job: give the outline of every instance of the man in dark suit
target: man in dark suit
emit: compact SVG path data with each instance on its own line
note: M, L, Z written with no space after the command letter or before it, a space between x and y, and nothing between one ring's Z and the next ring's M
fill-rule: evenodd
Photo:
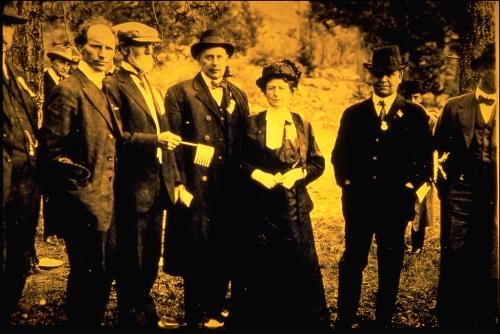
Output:
M249 112L246 94L233 84L223 79L226 64L234 51L234 45L224 40L220 30L207 30L201 36L200 41L191 46L191 54L200 63L201 71L192 79L179 83L168 89L166 99L166 107L173 133L179 134L186 141L203 144L214 148L213 159L208 167L193 163L196 152L199 148L185 146L179 147L176 151L177 164L185 187L179 194L183 208L180 204L172 213L167 224L164 265L166 272L176 275L182 275L184 279L186 320L189 326L199 327L205 320L205 326L216 327L221 325L220 313L224 303L233 257L236 252L230 242L237 243L235 232L238 225L237 215L239 174L240 145L245 119ZM235 294L235 284L233 280L233 299Z
M75 39L75 43L82 53L82 59L73 74L54 88L46 102L46 111L40 137L40 163L44 177L53 182L51 187L56 194L61 211L71 212L71 219L66 221L62 228L70 265L66 294L67 302L67 317L69 326L78 329L88 328L93 330L99 327L105 311L113 277L115 249L114 187L116 152L116 139L119 135L119 124L113 109L102 90L102 81L114 55L116 41L111 27L105 22L96 22L85 22L80 26Z
M44 73L43 79L44 81L44 99L47 100L52 89L64 79L68 77L72 65L76 63L73 57L73 51L71 47L66 47L62 45L57 45L47 53L48 58L50 59L51 65ZM58 244L57 236L61 224L60 219L68 218L69 217L60 214L57 204L54 204L56 199L51 197L48 193L50 186L43 188L44 196L43 213L44 217L43 221L44 225L44 241L55 244Z
M156 327L159 320L154 301L150 293L157 276L162 243L162 221L164 210L172 207L175 202L175 183L180 184L180 178L172 150L180 142L180 137L171 133L161 94L150 83L146 76L153 68L153 43L161 42L157 31L153 28L138 22L126 22L113 27L117 33L119 41L119 50L124 57L118 70L105 81L106 91L119 114L122 122L122 140L118 153L119 164L116 177L117 187L117 220L119 224L117 229L118 253L118 285L120 317L120 324L127 327L143 326Z
M432 172L432 161L431 132L428 125L428 117L421 106L407 102L396 92L403 76L403 70L407 65L401 58L398 46L393 45L374 48L371 63L364 63L365 67L371 72L373 96L349 107L343 113L337 137L332 154L332 159L337 183L342 189L342 204L345 223L345 249L339 264L339 283L337 329L350 328L355 319L360 297L363 271L367 263L371 243L374 234L377 242L378 280L378 288L376 306L376 325L382 328L389 327L393 316L401 269L404 256L404 238L406 225L415 215L414 207L416 198L415 191L425 182L429 180Z
M34 94L27 85L28 82L23 73L6 60L6 52L11 48L17 24L23 24L28 21L27 17L18 15L15 7L7 3L3 10L3 45L2 66L3 70L2 83L3 90L2 111L3 190L2 221L0 232L0 328L7 325L11 314L15 309L22 294L30 266L30 255L33 248L40 201L39 189L35 178L36 174L36 155L37 141L35 136L37 129L37 111L33 99Z
M495 44L488 44L480 56L472 60L471 69L479 75L479 84L473 92L450 99L446 104L436 126L435 133L435 143L441 162L437 185L441 204L441 259L437 309L440 326L475 331L498 329L498 288L498 252L497 151L498 130L496 121L498 109L498 97L496 85L495 56Z

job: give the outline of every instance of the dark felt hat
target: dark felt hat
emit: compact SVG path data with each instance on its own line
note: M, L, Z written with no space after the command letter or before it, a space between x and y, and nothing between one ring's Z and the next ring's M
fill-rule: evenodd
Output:
M25 16L19 15L17 10L12 3L8 3L4 5L3 12L3 22L9 24L23 24L27 22L29 18Z
M377 47L373 49L372 62L362 64L370 71L389 71L391 72L403 69L408 66L408 62L403 60L400 53L399 47L396 45L390 45L388 46Z
M210 29L203 32L201 36L199 41L191 46L191 54L193 58L197 59L201 52L207 48L218 47L223 47L227 51L229 58L233 55L235 47L235 43L227 42L224 37L220 31L216 29Z
M416 94L418 93L422 94L423 92L422 86L420 81L418 80L408 80L402 82L399 87L401 93L405 98L409 98L412 94Z
M294 84L298 84L300 78L302 73L296 65L291 60L285 59L279 62L269 64L264 66L261 77L255 81L257 85L261 90L264 90L267 82L273 79L281 78L294 83Z
M470 66L470 68L474 71L476 71L482 68L494 68L495 66L495 45L492 43L488 43L485 47L482 52L481 55L476 58L472 59Z

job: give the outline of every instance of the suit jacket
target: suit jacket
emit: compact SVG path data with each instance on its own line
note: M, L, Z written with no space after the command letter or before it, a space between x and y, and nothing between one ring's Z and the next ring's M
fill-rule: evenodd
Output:
M215 150L213 158L209 167L204 167L193 163L196 149L182 146L176 149L176 158L181 178L187 189L194 197L186 215L180 214L174 220L175 212L167 225L167 237L165 249L165 253L174 256L184 251L175 251L186 244L193 245L201 251L194 251L190 259L165 260L165 264L178 263L183 267L190 262L203 263L203 257L206 253L206 244L211 237L214 224L224 225L224 221L228 221L233 218L236 210L237 199L236 192L240 175L240 162L241 140L244 129L244 122L249 113L247 98L244 92L228 81L227 91L224 95L228 111L221 110L211 95L200 73L195 78L179 83L168 89L165 103L172 131L178 134L186 141L213 146ZM179 272L171 267L170 272ZM188 231L184 230L184 226L188 226ZM219 231L227 229L220 227Z
M36 154L37 113L35 104L31 95L32 93L27 85L28 82L21 71L7 61L6 63L11 83L11 89L3 82L2 117L2 127L3 171L3 204L10 193L10 184L12 169L12 160L13 150L25 154L27 160L33 168L33 176L35 176ZM14 93L10 89L15 90L16 95L20 97L18 108L13 102Z
M405 101L403 97L398 95L385 118L388 128L383 132L371 98L365 100L347 108L342 115L337 138L332 153L332 158L337 184L345 190L349 189L359 194L366 192L387 193L393 201L389 203L384 203L396 209L407 219L412 219L414 215L415 194L409 194L405 186L409 181L416 189L431 178L432 172L432 137L428 122L428 117L422 107L413 103Z
M45 100L47 100L49 95L52 90L57 84L54 80L50 75L48 71L49 70L45 71L43 76L44 88L44 96Z
M160 193L159 170L161 168L165 187L168 192L171 202L175 203L174 194L175 183L181 183L173 152L168 150L162 150L162 164L160 164L156 156L158 144L156 127L145 100L141 93L127 71L121 68L105 81L106 91L115 108L118 110L122 126L122 134L120 139L119 160L117 175L119 191L120 196L124 198L124 204L134 206L138 212L144 212L149 210ZM161 132L170 130L167 116L163 112L158 118ZM163 101L157 101L159 106L163 106Z
M459 178L468 171L472 157L469 150L474 134L476 118L479 111L479 105L474 93L470 93L452 98L446 103L436 125L434 137L434 143L436 149L440 155L446 152L450 153L447 160L443 163L443 168L447 176L446 181L440 173L437 184L439 192L446 191L451 183ZM496 166L496 160L497 138L495 133L496 121L492 130L491 155Z
M40 135L40 165L45 177L54 183L53 189L70 200L78 203L93 218L89 225L99 231L106 231L109 227L113 216L114 198L114 187L116 148L116 137L119 136L118 121L110 104L104 93L83 74L80 70L76 70L72 75L55 87L46 102L47 106L43 124ZM61 158L69 159L70 163L61 163Z

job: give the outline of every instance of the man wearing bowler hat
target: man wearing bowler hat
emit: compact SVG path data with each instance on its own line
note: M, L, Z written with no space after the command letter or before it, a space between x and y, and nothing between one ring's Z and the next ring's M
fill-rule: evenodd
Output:
M162 42L156 29L138 22L126 22L113 27L119 41L118 49L123 56L123 60L117 71L106 80L106 92L122 120L122 136L118 154L119 163L116 176L117 190L116 200L118 260L118 288L119 318L120 324L125 327L155 327L164 323L159 321L154 301L151 295L151 290L157 277L159 260L161 256L163 211L172 207L175 202L175 185L181 182L172 151L179 142L180 137L171 133L162 98L158 90L152 85L147 76L154 66L153 49L154 43Z
M164 259L164 269L167 273L183 276L185 293L185 313L188 326L198 328L204 323L208 327L219 327L222 322L221 312L224 302L235 258L234 246L238 239L235 235L238 227L238 197L240 142L245 119L249 112L247 100L245 93L223 77L228 61L234 52L235 45L226 41L220 31L211 29L203 32L198 43L192 45L191 54L199 63L201 70L193 79L179 83L168 89L166 99L166 109L173 132L178 134L186 141L213 147L214 153L210 164L206 166L193 163L198 148L182 145L176 151L177 164L185 187L179 192L180 202L170 216L167 225ZM232 297L236 296L234 279L232 285Z
M373 235L377 241L378 287L376 305L376 325L381 328L389 328L393 315L404 254L404 237L407 224L415 215L416 190L425 182L429 181L432 173L432 159L431 132L428 125L428 117L422 107L405 101L403 97L396 93L403 76L403 70L408 64L402 60L398 46L392 45L374 48L371 62L363 65L370 71L373 96L349 107L343 113L336 141L332 153L332 159L337 183L342 189L342 205L345 222L345 249L339 264L338 314L336 324L338 330L349 329L355 320L361 292L363 270L366 266Z
M37 128L37 109L33 100L34 94L29 88L27 80L22 71L6 60L6 52L12 47L17 25L26 23L29 18L19 15L15 7L11 4L6 4L3 9L3 25L2 83L3 91L2 106L3 110L2 115L3 189L2 222L0 228L0 328L6 326L21 297L30 265L30 256L34 247L34 242L39 210L40 197L37 182L35 178L36 168L37 140L35 136Z
M440 326L482 332L489 330L498 331L498 204L497 155L498 131L497 124L498 104L495 44L488 44L479 56L471 61L470 67L479 77L479 83L473 92L452 98L446 104L438 120L435 131L435 143L441 162L437 182L438 193L441 201L441 258L437 305L437 313Z

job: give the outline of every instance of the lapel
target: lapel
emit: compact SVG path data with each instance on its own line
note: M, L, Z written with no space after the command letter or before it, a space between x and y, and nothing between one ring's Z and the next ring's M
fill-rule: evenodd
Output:
M297 131L298 142L299 146L299 151L301 158L302 166L304 167L307 160L307 150L306 145L307 143L305 130L304 126L303 121L299 114L295 113L292 113L292 118Z
M475 98L474 92L469 94L465 95L463 99L459 103L457 112L460 123L467 148L469 148L474 134L475 120L479 107L479 106Z
M142 94L139 89L134 82L129 73L130 72L120 69L117 73L119 85L123 91L135 101L140 107L150 120L150 121L154 123L154 121L152 117L146 102Z
M209 111L213 113L216 116L215 119L219 120L219 112L218 114L219 107L213 98L200 73L199 72L193 80L193 87L196 92L195 96L207 107Z
M104 93L93 83L78 69L74 73L75 77L80 81L83 91L85 95L94 108L104 119L112 131L115 131L115 127L112 120L111 116L114 111L110 111L109 102L106 97Z
M391 121L392 121L396 118L400 118L397 115L398 111L402 113L404 113L405 101L403 97L398 94L395 99L388 112L386 118Z
M30 94L33 94L33 92L26 90L30 87L22 87L20 80L22 80L26 86L27 82L21 72L17 70L14 66L7 61L6 64L9 72L10 78L12 85L18 92L26 111L29 120L34 130L37 128L37 122L35 118L35 106L32 98Z

